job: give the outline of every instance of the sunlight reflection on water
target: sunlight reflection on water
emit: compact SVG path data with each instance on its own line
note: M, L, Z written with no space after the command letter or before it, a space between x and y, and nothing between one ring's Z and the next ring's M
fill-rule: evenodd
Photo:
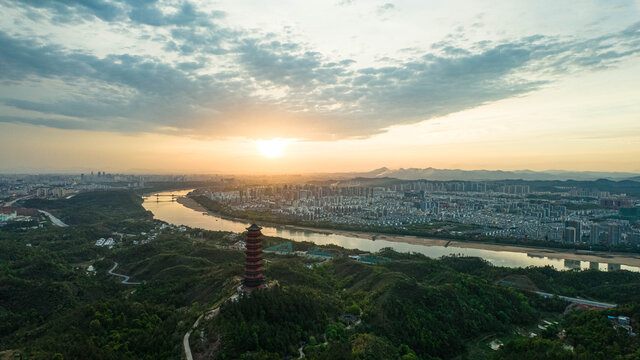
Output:
M448 246L429 246L382 240L373 240L337 234L323 233L290 229L283 227L273 227L265 226L261 232L267 236L276 236L297 241L308 241L321 245L335 244L347 248L374 252L386 247L390 247L399 252L413 252L420 253L432 258L438 258L445 255L459 254L480 257L497 266L516 267L539 266L550 265L557 269L584 269L595 268L604 271L621 269L640 272L640 267L615 264L610 264L604 259L600 262L593 262L536 256L518 252L467 248ZM144 198L143 206L154 214L154 218L176 225L185 225L190 227L218 231L243 232L250 224L246 222L225 219L214 215L206 215L201 212L188 208L175 201L170 201L171 197L161 196L172 194L180 196L186 195L190 190L160 192L161 198L153 195Z

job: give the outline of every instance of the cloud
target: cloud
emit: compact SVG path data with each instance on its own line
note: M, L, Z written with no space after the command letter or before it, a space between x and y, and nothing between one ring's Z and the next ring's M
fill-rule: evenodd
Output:
M210 24L212 19L224 18L225 13L221 11L207 13L199 11L193 3L186 1L176 4L166 4L156 0L119 0L115 1L93 0L77 0L73 1L61 0L5 0L4 2L7 6L26 7L48 11L54 23L64 23L91 22L96 18L106 22L121 22L128 21L134 24L156 26L162 26L175 25L180 26L197 25L206 26ZM162 11L171 7L176 11Z
M271 34L226 27L214 22L225 15L221 12L202 12L190 2L182 2L169 13L155 1L122 1L109 2L30 1L31 7L68 20L83 21L92 16L105 21L166 29L166 35L154 37L163 43L167 56L116 54L98 56L87 50L65 48L46 39L13 35L0 31L0 87L7 89L24 84L42 84L39 93L8 96L12 91L5 91L0 103L19 112L39 115L0 115L0 122L19 122L67 129L71 128L131 132L162 132L175 128L185 135L214 137L256 136L278 129L273 135L315 140L370 136L394 125L415 123L531 92L571 72L601 70L640 52L640 23L614 33L585 39L555 37L538 35L511 41L495 42L484 41L464 46L458 44L455 37L449 37L427 49L412 49L409 59L387 59L384 65L365 67L350 59L337 59L314 50L312 46ZM72 90L46 89L46 79L62 81ZM392 3L381 5L386 11L395 9Z
M124 12L122 6L116 2L84 0L73 1L59 0L26 0L22 1L4 1L8 6L12 5L18 7L26 6L37 9L47 10L52 14L54 22L63 23L69 23L82 21L86 19L94 17L104 21L113 21L123 16Z
M394 4L392 3L385 3L381 5L379 5L376 9L376 14L380 19L384 21L389 20L392 13L396 8Z
M51 102L6 98L0 99L1 103L18 109L36 111L44 114L67 116L94 124L97 130L108 128L118 131L150 131L179 121L188 126L190 118L211 110L232 106L238 101L247 97L246 89L236 84L229 73L216 74L220 79L213 75L192 76L182 68L183 63L174 66L153 57L122 55L112 55L102 58L80 52L70 52L60 47L40 44L33 40L15 39L0 31L0 46L7 51L0 52L0 81L13 83L50 78L62 79L72 87L76 81L82 87L102 87L107 90L96 93L85 91L85 95L78 95L82 89L69 96L62 94L59 100ZM50 126L67 128L75 123L51 121ZM193 127L186 126L184 131L189 132ZM38 119L39 123L46 124L45 119ZM16 122L18 117L10 120Z
M395 5L392 3L386 3L377 7L377 14L380 16L387 14L390 11L395 10Z
M128 13L129 19L135 23L156 26L167 26L171 25L182 26L196 25L205 26L209 26L213 25L211 19L219 19L225 17L225 13L220 11L216 11L209 13L205 13L198 10L195 5L189 2L184 2L177 8L175 13L168 14L161 11L156 2L132 0L128 2L132 9Z

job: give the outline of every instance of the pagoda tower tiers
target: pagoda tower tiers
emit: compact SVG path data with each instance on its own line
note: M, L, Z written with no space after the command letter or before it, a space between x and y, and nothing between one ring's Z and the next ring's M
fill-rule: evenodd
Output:
M242 290L247 291L251 291L257 288L265 288L264 281L262 274L263 265L262 258L262 237L261 230L262 228L255 224L253 224L247 228L248 232L247 236L246 245L245 273L243 281Z

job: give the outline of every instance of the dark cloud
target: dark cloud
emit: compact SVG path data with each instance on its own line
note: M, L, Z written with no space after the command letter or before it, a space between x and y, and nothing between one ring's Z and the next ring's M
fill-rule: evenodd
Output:
M638 53L640 49L638 24L618 33L581 41L568 41L551 37L538 36L525 38L517 42L500 44L483 42L467 48L459 48L453 43L441 43L435 53L428 53L418 58L391 66L364 68L350 71L352 64L326 62L322 55L297 48L284 47L277 43L261 43L252 41L238 49L243 67L252 77L269 82L272 86L283 86L289 89L287 99L278 105L293 111L311 108L331 125L335 135L348 136L370 135L392 125L412 123L472 108L491 102L528 93L548 83L554 76L574 71L595 70L613 66L620 60Z
M112 21L116 20L124 15L124 11L121 5L117 2L94 0L77 0L73 1L61 0L25 0L17 1L5 1L5 3L20 7L26 6L34 8L47 10L51 12L56 22L75 22L94 17L106 21Z
M85 96L75 96L70 99L61 94L63 98L53 102L46 102L5 98L0 100L3 104L25 110L32 110L47 114L74 117L82 122L52 121L50 127L71 126L75 123L94 123L96 129L110 128L121 131L153 131L157 127L178 125L176 121L185 126L185 131L193 130L190 119L209 110L230 107L248 96L244 87L234 82L232 74L222 72L214 76L190 76L183 63L174 66L163 62L157 58L125 55L113 55L101 58L85 53L66 51L59 47L40 44L34 41L13 38L0 31L0 45L5 51L0 52L0 82L34 81L44 78L59 78L73 86L74 81L81 80L82 86L102 86L111 90L94 94L88 91ZM193 63L186 66L193 69ZM12 118L14 122L19 118Z
M88 0L75 2L53 1L29 1L29 7L80 21L88 17L166 28L169 35L152 37L184 57L171 61L159 57L116 54L100 57L85 51L68 49L41 39L19 37L0 32L0 84L10 86L24 82L36 83L44 79L62 80L74 90L73 94L60 93L53 99L0 97L0 103L21 110L35 111L44 115L37 117L1 116L0 121L25 123L62 128L90 129L129 132L136 131L161 132L171 128L190 135L230 136L247 135L247 129L277 127L299 132L286 135L302 138L320 139L370 136L393 125L414 123L534 91L559 76L576 71L597 70L613 66L640 51L640 23L616 33L581 40L542 36L535 36L502 43L485 41L461 47L454 36L433 45L428 51L411 50L409 60L385 58L385 65L363 68L351 59L333 59L315 51L307 45L279 39L273 34L261 35L247 31L230 29L214 23L223 13L203 13L188 2L182 2L173 13L164 13L155 1L135 1L93 2ZM394 4L388 3L382 6L392 10Z
M205 13L198 10L195 5L189 2L184 2L180 5L175 13L171 14L165 14L158 8L156 1L142 1L132 0L128 2L131 8L128 13L128 17L132 22L142 24L154 26L168 26L172 25L181 26L191 26L195 25L208 27L213 25L211 20L221 18L225 16L225 12L217 11L210 13Z
M85 21L91 21L95 18L108 22L121 21L129 21L135 24L155 26L191 26L195 25L210 26L212 20L224 17L226 13L219 11L207 13L199 11L193 3L186 1L179 3L176 7L176 12L166 13L161 10L160 3L156 0L118 0L114 1L94 0L76 0L72 1L64 0L4 0L5 4L20 7L27 7L49 11L55 23L73 23Z
M255 39L245 39L241 44L233 49L244 69L250 73L253 78L271 82L280 86L286 86L294 88L313 88L320 84L326 85L338 82L339 77L347 75L346 67L352 62L348 60L338 63L331 63L325 62L323 57L320 53L302 50L299 45L290 43L282 43L277 41L267 42L261 42Z
M0 122L32 125L49 127L58 129L71 130L109 130L107 129L96 129L96 124L86 121L62 118L40 118L28 117L10 116L0 115Z

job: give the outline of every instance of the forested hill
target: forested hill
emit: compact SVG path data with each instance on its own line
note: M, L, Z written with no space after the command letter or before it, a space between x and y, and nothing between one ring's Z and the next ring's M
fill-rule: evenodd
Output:
M106 230L129 230L133 231L140 228L144 225L148 225L152 218L152 214L148 212L141 206L143 199L132 191L116 190L118 191L103 191L80 193L68 199L53 200L31 199L26 201L22 206L49 211L59 218L65 223L71 225L98 228Z
M64 228L47 225L41 228L0 228L0 354L6 358L16 354L43 359L182 359L182 338L200 314L222 304L219 315L203 322L190 339L195 358L244 359L268 359L297 358L302 350L308 359L513 359L581 359L638 358L639 339L615 329L607 316L628 315L635 329L640 319L640 274L625 272L560 272L550 268L513 269L495 267L478 258L453 257L437 260L385 250L378 254L391 260L369 265L346 257L356 252L333 246L321 247L336 257L325 262L302 256L265 254L265 275L271 285L270 289L239 298L237 302L223 302L235 293L243 272L244 254L229 247L243 237L231 233L167 227L156 221L142 208L140 198L129 192L85 193L67 200L29 202L25 205L49 210L71 226ZM545 300L527 291L503 285L515 282L547 292L621 304L620 308L607 311L574 311L558 299ZM136 285L121 284L121 279L107 273L117 261L119 273L127 274ZM114 237L113 248L95 246L98 237ZM311 250L316 244L293 242L294 250ZM265 237L265 248L285 240ZM490 350L492 341L505 343L501 351ZM545 320L554 325L542 331Z
M615 331L605 315L622 313L631 315L635 321L640 320L640 308L637 304L614 311L588 311L586 316L580 311L563 317L567 304L559 300L546 300L530 293L499 285L505 277L535 279L542 290L555 292L562 291L585 296L596 294L609 301L627 304L640 298L640 275L631 273L559 272L549 268L511 269L494 267L479 259L451 257L435 261L418 255L402 255L386 249L381 255L392 258L392 262L370 265L342 258L310 270L300 266L293 258L270 265L267 274L270 279L277 279L279 286L224 304L218 316L204 326L209 345L193 344L204 355L214 347L219 358L275 359L298 354L300 344L306 343L303 350L308 359L449 359L458 357L479 359L512 358L510 354L526 352L536 358L546 358L544 353L536 352L540 344L528 338L533 330L548 344L558 347L559 358L586 358L599 352L637 357L640 343L638 339ZM603 330L607 330L608 339L597 344L579 348L581 342ZM489 349L488 342L497 339L509 345L496 352ZM541 332L537 326L545 320L558 321L548 332ZM346 314L355 315L361 323L348 325L341 318ZM563 330L569 334L562 341L555 336ZM567 351L564 345L576 347L574 352Z

